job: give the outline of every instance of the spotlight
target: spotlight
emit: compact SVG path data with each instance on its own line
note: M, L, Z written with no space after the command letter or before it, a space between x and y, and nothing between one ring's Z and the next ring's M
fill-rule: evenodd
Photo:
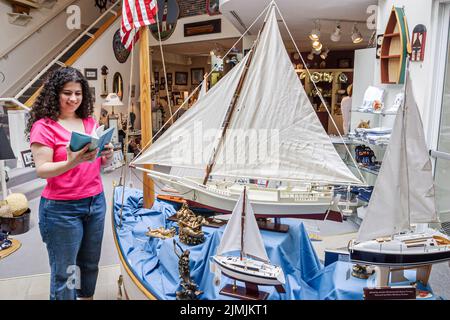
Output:
M307 59L309 60L313 60L314 59L314 55L312 51L307 55Z
M363 38L361 34L357 28L355 23L353 26L352 34L351 36L352 42L356 44L359 43L363 41Z
M339 21L336 26L335 31L331 34L330 38L333 42L337 42L340 41L341 37L341 27L339 23Z
M315 27L311 32L309 36L309 37L312 41L316 41L319 40L320 34L320 26L318 21L315 22Z
M314 50L319 51L321 50L323 45L322 44L319 40L315 40L317 41L313 41L312 46Z
M327 49L325 51L320 54L320 57L324 60L327 58L328 54L330 51L327 47Z

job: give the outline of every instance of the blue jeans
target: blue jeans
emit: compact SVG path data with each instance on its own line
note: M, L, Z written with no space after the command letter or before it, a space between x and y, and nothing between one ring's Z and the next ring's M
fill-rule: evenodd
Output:
M95 196L77 200L51 200L41 197L39 212L39 226L42 238L47 246L51 271L50 300L74 300L78 297L90 297L94 295L98 272L98 264L100 257L101 247L103 236L106 205L104 193L103 192Z

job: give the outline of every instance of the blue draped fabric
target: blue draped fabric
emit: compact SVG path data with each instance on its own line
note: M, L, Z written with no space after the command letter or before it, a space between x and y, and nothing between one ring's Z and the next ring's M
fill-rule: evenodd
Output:
M225 227L215 228L204 226L203 230L206 239L204 243L192 246L183 245L179 240L178 236L168 239L151 238L145 235L149 228L156 228L160 227L169 228L173 226L177 228L177 224L166 219L176 213L173 206L165 202L156 200L152 209L142 209L143 199L142 190L125 188L124 205L121 219L120 212L123 187L116 187L114 197L114 218L119 245L134 274L149 291L158 299L176 299L176 290L181 290L178 268L178 257L175 253L173 239L185 250L190 250L190 263L191 277L202 292L200 299L216 300L233 298L219 294L221 287L233 281L222 274L219 287L213 284L215 275L211 270L212 258L215 254ZM259 286L259 290L269 292L269 299L284 300L362 299L363 288L374 284L374 277L364 280L355 278L350 275L352 264L344 261L339 261L329 265L324 268L317 256L311 243L303 223L295 219L283 219L283 223L289 225L289 230L286 234L260 230L268 256L273 264L281 266L286 278L285 293L281 294L277 292L273 286ZM179 255L181 250L176 249Z

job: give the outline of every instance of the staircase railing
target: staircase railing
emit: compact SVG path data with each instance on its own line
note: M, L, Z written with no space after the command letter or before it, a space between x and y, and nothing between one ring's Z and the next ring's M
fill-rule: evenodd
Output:
M15 49L19 46L29 38L37 33L41 29L46 25L52 21L62 12L66 10L67 6L68 6L79 0L72 0L67 3L67 5L62 7L56 11L52 14L45 20L36 26L27 34L11 46L2 52L0 54L0 59L2 59L6 57Z
M0 98L0 102L9 102L15 104L19 107L27 111L28 112L30 112L31 109L27 106L22 103L15 98Z
M73 56L79 56L88 49L91 44L96 40L93 40L103 33L119 16L119 12L114 11L113 8L117 7L122 1L118 0L107 10L95 21L69 45L60 53L43 69L21 90L15 95L15 99L20 98L33 84L36 81L52 67L56 63L60 64L59 59L69 51L71 47L84 37L85 35L89 35L92 39L89 40L89 45L81 47ZM107 15L112 13L115 17L112 17L93 35L89 33L92 28ZM31 106L38 95L40 90L39 88L25 103L26 106ZM70 59L63 65L71 65L75 60Z

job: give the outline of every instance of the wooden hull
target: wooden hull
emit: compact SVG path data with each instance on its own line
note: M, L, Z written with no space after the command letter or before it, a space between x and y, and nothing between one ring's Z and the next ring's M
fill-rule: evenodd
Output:
M190 207L203 209L224 214L231 214L238 200L238 196L231 195L219 190L212 190L192 182L184 183L167 175L156 172L151 172L149 176L161 183L165 184L178 191L174 193L169 190L163 194L166 200L171 200L178 203L186 201ZM288 202L266 201L251 200L253 209L257 218L265 218L269 217L284 218L298 218L320 220L328 219L334 221L342 222L342 216L338 213L333 211L329 212L331 201L324 200L322 201Z
M128 300L155 300L157 299L142 283L134 273L123 252L119 239L117 232L118 226L115 221L114 206L114 195L113 198L111 208L112 215L111 219L112 223L113 235L114 240L119 258L124 292L122 293L124 298ZM113 196L115 193L113 190Z

